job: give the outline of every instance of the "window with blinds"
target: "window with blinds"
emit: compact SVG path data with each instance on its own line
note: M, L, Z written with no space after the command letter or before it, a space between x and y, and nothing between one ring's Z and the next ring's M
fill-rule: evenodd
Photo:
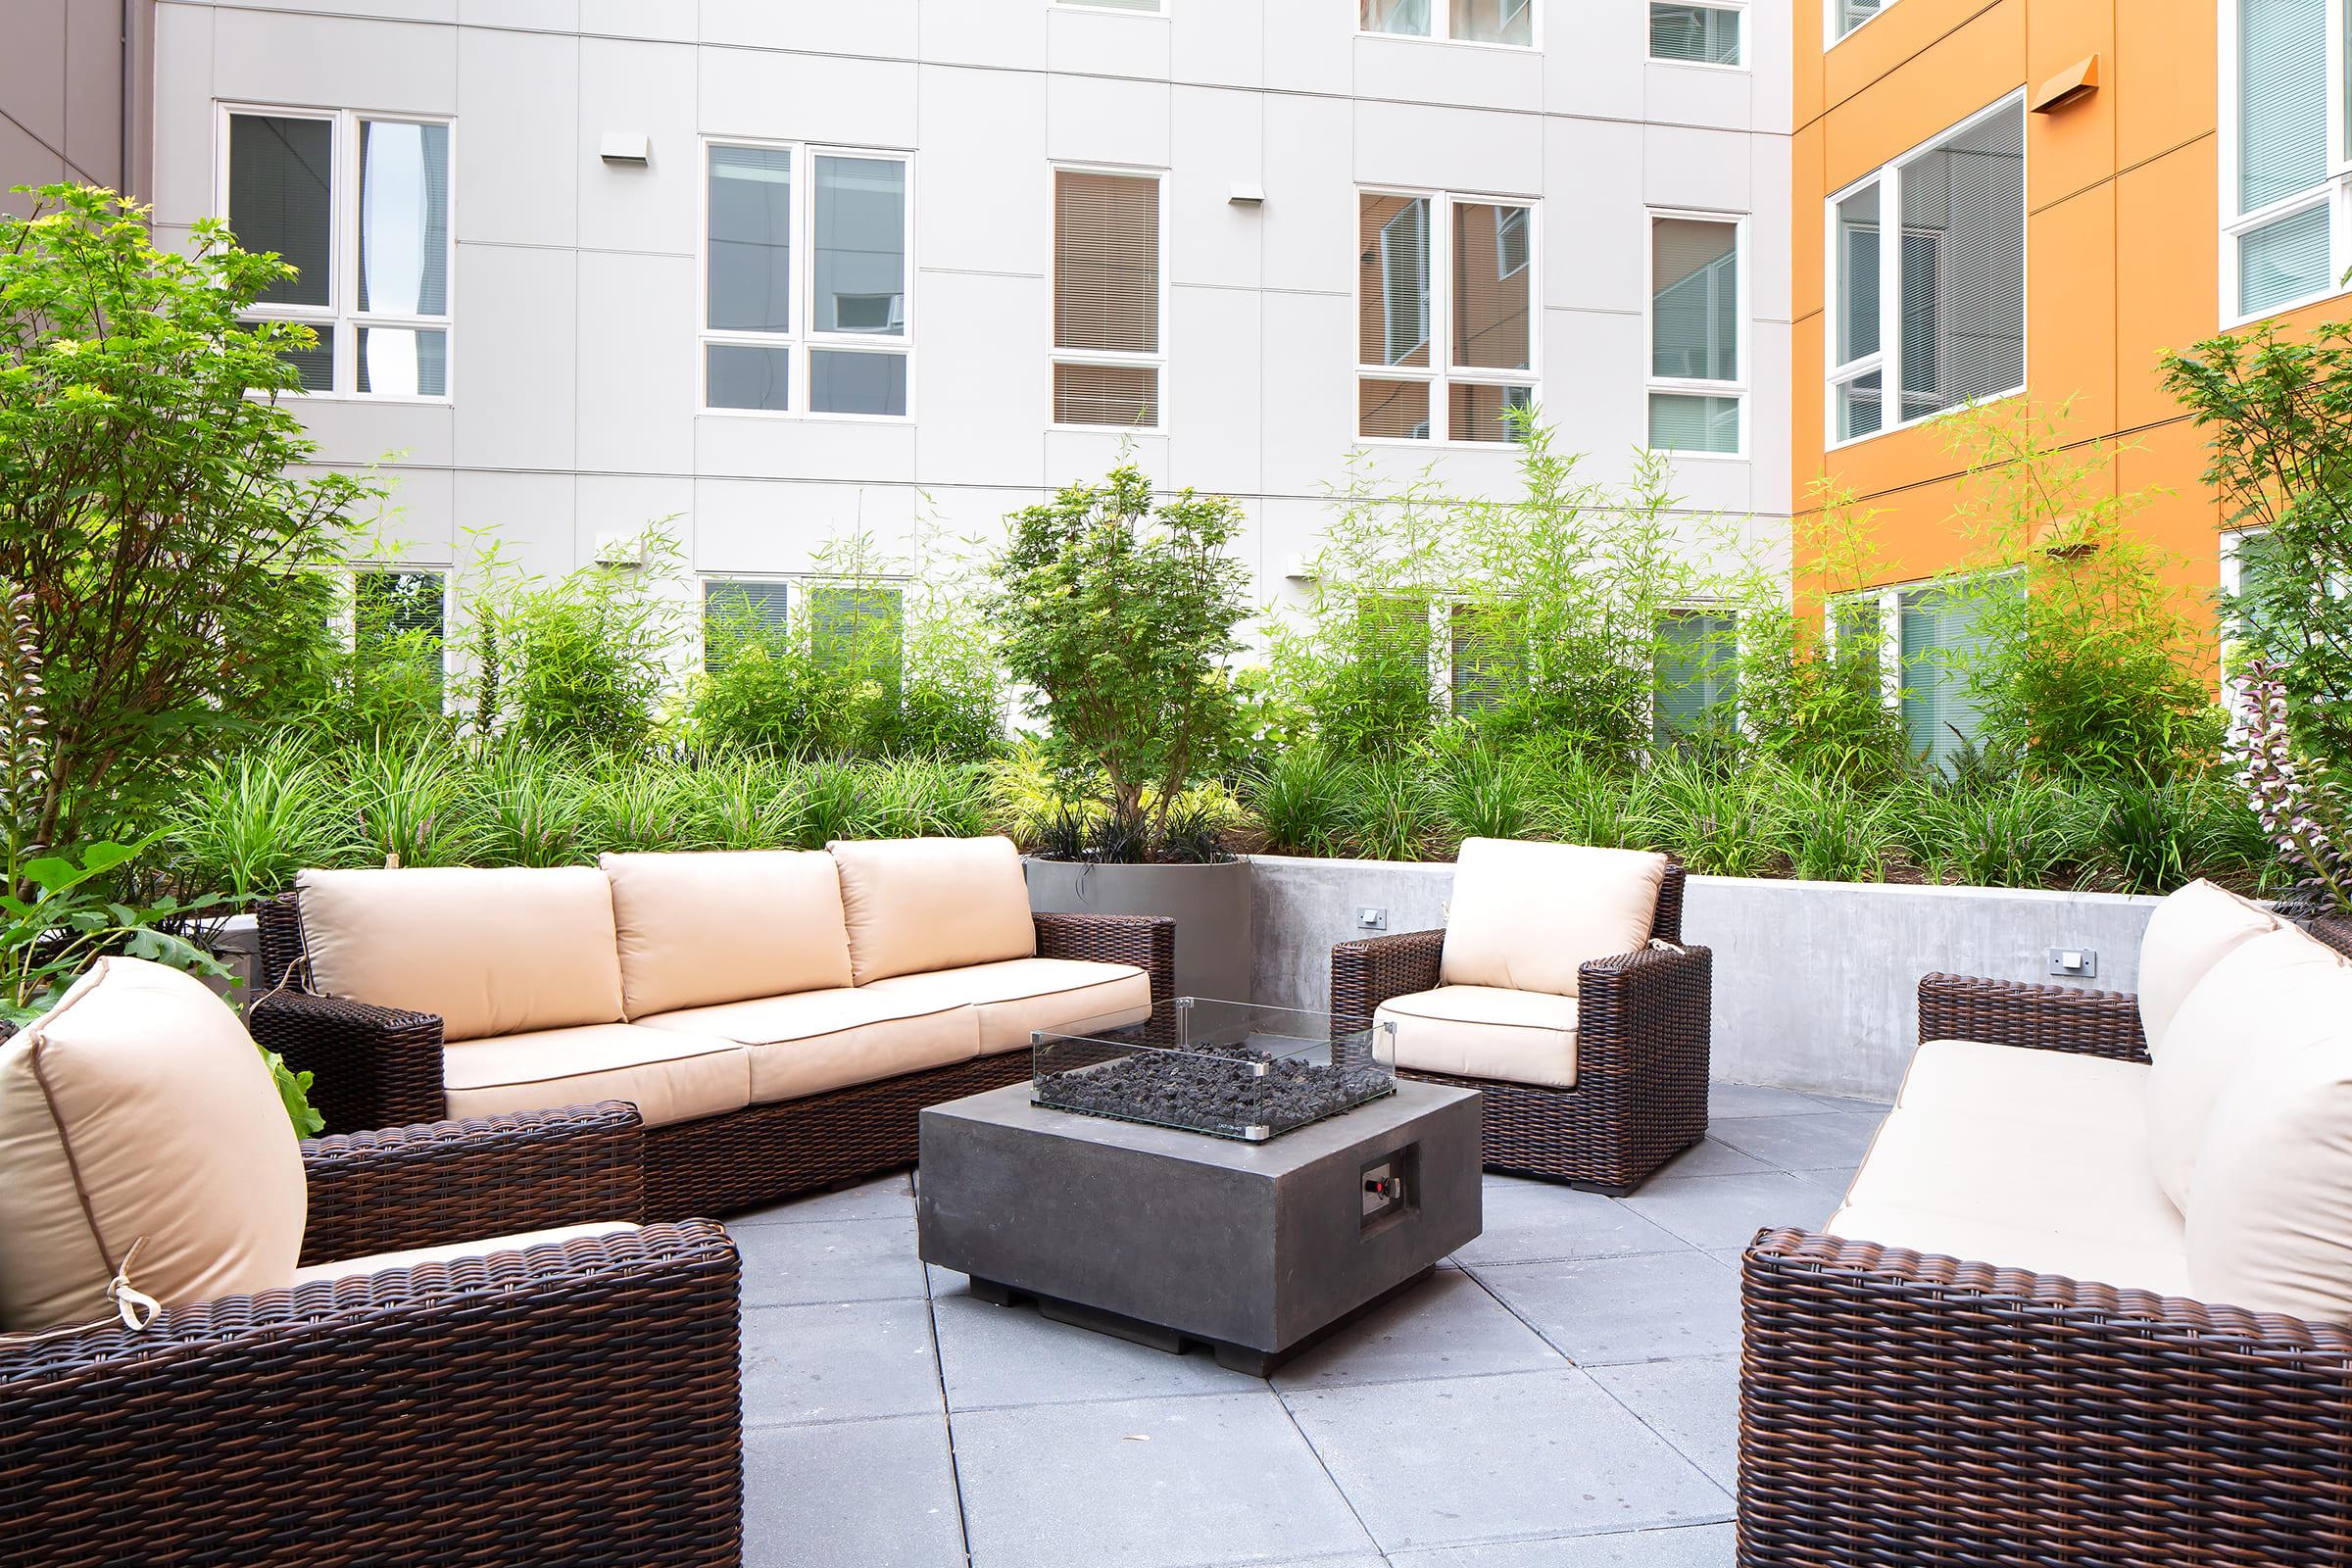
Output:
M1359 435L1370 439L1502 442L1516 440L1536 398L1533 372L1535 248L1533 210L1523 205L1430 193L1359 192Z
M811 584L803 596L809 620L810 648L819 666L896 687L903 662L904 627L903 590L871 584Z
M1649 226L1651 342L1648 402L1648 443L1653 449L1736 455L1742 450L1743 370L1740 363L1743 332L1740 268L1742 224L1737 220L1652 214Z
M327 113L231 111L224 116L226 220L246 250L276 252L297 270L271 286L257 301L253 319L298 321L316 333L315 345L285 350L307 391L416 399L445 399L450 391L451 132L448 123Z
M2226 35L2234 34L2234 56L2226 69L2226 97L2234 100L2235 114L2224 117L2234 217L2226 224L2225 318L2233 323L2251 319L2339 291L2347 263L2335 238L2352 185L2352 142L2343 96L2328 91L2330 65L2347 57L2347 7L2333 0L2223 0Z
M1878 15L1894 0L1827 0L1831 26L1831 39L1833 43Z
M1520 639L1518 618L1502 608L1490 605L1454 605L1450 610L1448 682L1451 710L1455 714L1476 714L1494 710L1526 684L1527 652Z
M1662 747L1731 731L1737 724L1738 665L1737 621L1732 614L1680 611L1663 616L1657 629L1653 706L1654 740Z
M706 153L703 353L705 409L733 412L900 418L907 414L910 361L908 165L901 156L812 153L801 146L711 143Z
M1667 3L1663 0L1653 0L1649 7L1649 57L1655 61L1739 68L1742 63L1742 8L1726 4Z
M786 649L790 590L784 581L708 577L704 582L703 627L705 670L715 673L728 667L755 647L778 655Z
M2022 388L2025 374L2025 218L2023 103L2013 98L1830 200L1831 368L1829 373L1830 426L1837 441L1854 440L1969 404L2008 395Z
M1903 591L1896 596L1901 674L1899 708L1911 751L1935 766L1948 769L1954 758L1981 741L1981 710L1970 694L1968 672L1971 662L1983 655L1987 643L1981 625L1982 594L1929 586Z
M1521 47L1535 45L1535 0L1359 0L1359 29L1364 32Z
M1054 174L1054 423L1152 428L1160 424L1159 384L1163 359L1161 339L1161 182L1157 176L1058 170Z
M439 690L444 679L446 581L442 572L378 567L353 573L353 643L360 679L397 677L403 671L414 671L432 690Z

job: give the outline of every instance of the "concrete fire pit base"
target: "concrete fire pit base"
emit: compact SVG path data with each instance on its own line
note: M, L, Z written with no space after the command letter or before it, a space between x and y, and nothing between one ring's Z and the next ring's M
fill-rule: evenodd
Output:
M1414 1284L1481 1231L1480 1096L1470 1091L1400 1081L1396 1095L1257 1146L1041 1108L1023 1084L932 1107L921 1112L917 1247L924 1261L971 1276L975 1295L1002 1302L1034 1298L1050 1315L1172 1350L1206 1344L1224 1365L1259 1376L1353 1316Z

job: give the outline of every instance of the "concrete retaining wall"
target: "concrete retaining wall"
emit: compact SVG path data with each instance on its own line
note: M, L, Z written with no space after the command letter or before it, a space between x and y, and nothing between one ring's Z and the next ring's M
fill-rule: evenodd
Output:
M1715 952L1713 1065L1718 1078L1859 1097L1891 1098L1916 1041L1916 986L1932 970L2042 982L2049 947L2085 948L2098 953L2099 976L2079 985L2122 992L2135 991L2137 951L2154 898L1973 888L1942 888L1692 877L1686 904L1685 937ZM1385 907L1391 933L1442 926L1452 880L1452 865L1258 857L1254 870L1255 1000L1313 1008L1327 1004L1329 949L1356 935L1354 911L1363 905Z

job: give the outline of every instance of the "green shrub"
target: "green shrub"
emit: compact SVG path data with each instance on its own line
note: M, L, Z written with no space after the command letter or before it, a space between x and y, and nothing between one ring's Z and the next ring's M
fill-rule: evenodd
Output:
M1984 749L2043 773L2158 783L2215 762L2226 720L2205 682L2215 655L2203 603L2182 584L2179 562L2130 525L2152 495L2118 492L2109 477L2110 454L2102 445L2072 449L2063 440L2066 411L2028 410L1969 410L1952 416L1949 440L1969 466L1957 513L1958 526L1975 540L1974 561L1941 580L1945 592L1974 615L1977 646L1953 651L1951 660L1981 712Z
M1314 857L1341 854L1347 842L1355 778L1352 766L1311 742L1282 751L1261 766L1244 794L1271 847L1277 852Z
M342 793L314 757L288 738L280 739L211 761L196 769L170 816L167 836L171 852L201 888L239 896L271 895L292 885L294 874L304 867L340 863L350 858L353 825L342 811Z
M2227 605L2230 633L2244 655L2264 657L2286 691L2291 734L2302 751L2340 769L2352 769L2352 638L2347 638L2347 585L2352 585L2352 322L2333 320L2288 333L2269 322L2250 333L2225 334L2165 358L2166 385L2210 435L2211 462L2203 479L2219 494L2229 525L2250 531L2240 539L2241 589Z
M642 748L655 732L660 700L669 684L681 631L681 610L662 585L679 574L680 556L673 536L657 524L640 539L642 564L592 564L553 580L521 571L495 542L481 551L462 581L462 595L472 623L467 647L473 670L473 723L477 734L507 736L536 749Z

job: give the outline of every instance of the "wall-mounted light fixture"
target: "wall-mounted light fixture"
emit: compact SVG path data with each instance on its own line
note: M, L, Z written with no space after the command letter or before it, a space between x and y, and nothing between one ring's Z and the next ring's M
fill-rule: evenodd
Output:
M643 132L609 132L603 135L600 150L600 158L605 164L625 167L644 167L650 163L650 138Z
M1231 186L1228 200L1230 205L1250 207L1263 206L1267 197L1261 184L1253 182L1237 182Z
M2099 55L2094 54L2085 57L2042 84L2030 98L2029 107L2034 113L2051 114L2079 101L2098 89Z

